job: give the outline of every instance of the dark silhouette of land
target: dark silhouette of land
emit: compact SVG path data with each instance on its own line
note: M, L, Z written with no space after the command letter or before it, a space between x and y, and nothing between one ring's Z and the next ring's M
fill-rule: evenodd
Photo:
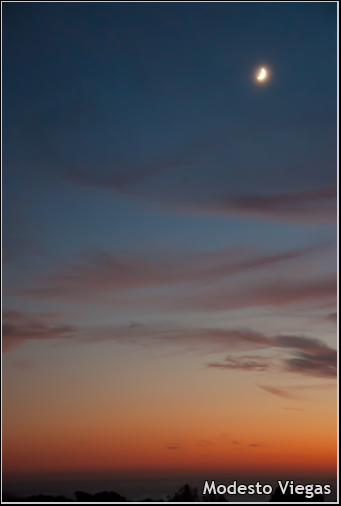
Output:
M42 494L29 496L27 497L23 497L15 496L15 495L4 492L3 491L2 498L2 502L15 502L13 503L20 502L73 502L72 499L67 498L63 496L54 496Z
M125 497L113 491L109 492L105 491L93 495L85 492L80 491L76 491L75 494L77 502L125 502L127 501Z
M32 502L36 503L43 502L78 502L82 503L87 502L130 502L127 498L114 491L109 492L105 491L95 494L91 494L77 490L74 494L76 499L72 499L62 496L54 496L41 494L24 497L20 497L4 492L2 493L2 502ZM189 484L185 484L172 496L168 496L165 502L228 502L225 496L220 494L207 494L200 496L196 488L192 488ZM307 498L305 494L291 493L288 489L284 494L281 490L279 485L271 495L270 502L324 502L324 494L313 494L312 498ZM164 502L164 499L151 499L149 497L137 502Z

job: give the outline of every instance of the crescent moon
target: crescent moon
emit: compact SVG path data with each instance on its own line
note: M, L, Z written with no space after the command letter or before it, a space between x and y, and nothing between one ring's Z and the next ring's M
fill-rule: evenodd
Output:
M256 78L259 80L265 79L264 78L266 74L266 72L264 68L262 68L261 71L260 75Z

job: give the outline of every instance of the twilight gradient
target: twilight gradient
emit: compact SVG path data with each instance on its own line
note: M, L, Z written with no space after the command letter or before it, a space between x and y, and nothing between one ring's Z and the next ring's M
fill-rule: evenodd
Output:
M234 476L284 476L336 477L337 276L336 247L337 199L337 2L257 3L7 3L3 3L3 397L3 484L37 477L112 473L180 473L185 480L196 472ZM270 71L261 86L254 81L255 71L263 67Z

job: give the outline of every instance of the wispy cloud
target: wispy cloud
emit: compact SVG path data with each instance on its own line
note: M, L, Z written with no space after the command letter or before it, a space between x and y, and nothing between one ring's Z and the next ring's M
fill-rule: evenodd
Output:
M213 442L208 440L202 439L203 440L199 440L196 444L196 446L203 447L209 447L214 445L214 443Z
M136 185L145 179L152 176L177 167L191 164L190 160L183 158L175 158L173 159L166 159L154 161L147 163L137 163L122 161L115 164L121 165L121 170L104 174L100 177L96 172L78 166L74 166L67 171L66 176L69 181L85 185L106 188L124 192L138 197L141 193L134 189Z
M248 371L264 371L269 369L270 365L268 360L261 357L249 357L245 356L240 358L227 357L223 363L215 362L217 363L210 363L209 366L214 368L225 369L236 369Z
M18 346L29 340L64 338L69 338L73 336L77 330L74 326L53 324L51 321L51 315L31 315L16 311L4 311L3 315L2 338L3 352L9 351L13 348ZM23 369L23 363L17 367Z
M228 356L225 361L206 364L211 368L264 372L273 368L285 372L298 373L318 377L335 378L337 373L337 350L331 348L324 342L318 339L304 336L281 335L269 337L262 333L246 329L194 328L178 327L173 324L147 324L131 323L119 326L111 325L99 327L80 328L56 323L60 316L54 320L51 314L28 315L17 311L5 311L3 315L3 351L6 352L28 340L66 338L74 338L75 342L88 343L114 340L128 344L138 344L169 345L192 350L200 349L206 353L229 351L240 352L270 349L282 354L279 362L274 363L274 356L270 357L245 355L240 357L234 357Z
M266 385L262 385L258 384L257 386L266 391L272 394L289 399L296 400L302 400L307 398L303 395L305 391L324 390L336 389L336 383L330 384L308 385L296 385L292 386L284 387L277 386L277 387ZM287 407L283 409L301 410L297 408Z
M297 395L295 393L291 392L284 388L268 386L260 385L258 385L259 387L268 392L275 395L289 399L297 399Z
M252 447L256 448L262 446L262 445L254 443L249 444L245 443L241 443L238 441L235 440L231 442L233 445L237 445L242 448L245 449L245 447Z
M274 218L290 222L298 223L336 223L336 208L337 190L336 186L317 190L292 193L282 193L270 195L245 195L227 196L224 198L216 199L214 203L198 205L197 210L203 213L222 215L236 215L253 217Z
M161 257L155 252L151 252L149 258L144 257L99 251L83 255L83 259L78 263L58 266L52 274L44 275L28 281L29 287L4 289L10 295L24 295L34 299L58 298L76 301L96 302L108 300L113 304L163 307L167 309L184 310L211 310L216 311L261 305L278 306L304 302L328 304L335 304L336 294L336 277L329 275L305 278L298 276L294 270L296 262L307 260L323 251L327 245L317 245L295 250L267 254L256 252L247 247L225 249L211 252L184 255L165 253ZM250 273L262 273L265 268L268 276L272 272L273 281L255 283L250 281L223 283L228 277ZM165 293L154 296L145 290L171 288L174 295ZM285 267L285 277L281 278L276 273ZM290 272L289 268L293 270L292 279L288 276ZM188 296L183 294L192 290Z
M259 194L253 193L221 193L219 187L201 197L192 197L190 189L181 199L162 194L156 195L139 189L138 185L142 180L176 167L194 165L189 156L176 159L167 159L145 164L125 165L124 170L99 176L95 171L78 168L69 169L68 178L72 181L77 183L122 191L134 197L153 203L157 209L182 214L202 214L225 216L236 216L263 219L273 219L297 223L336 223L337 207L336 209L337 186L332 186L295 192Z
M331 348L322 341L314 338L310 338L302 336L284 336L267 337L263 336L263 340L259 340L259 344L266 348L275 348L282 349L282 352L288 352L295 357L289 358L282 356L280 363L274 363L273 357L256 357L244 356L236 358L227 357L224 362L217 362L208 364L209 367L224 369L237 369L245 371L266 371L272 369L312 376L330 378L335 378L337 374L337 350ZM273 387L263 387L272 393L286 397L291 398L291 394Z
M275 356L268 357L250 356L234 357L228 356L225 362L217 362L206 364L212 368L243 370L264 372L273 368L280 371L290 373L297 373L310 376L330 378L335 378L337 374L337 350L331 348L322 340L310 337L289 335L281 335L269 337L262 333L247 329L187 328L179 328L173 325L138 325L122 327L110 327L88 332L87 336L81 338L91 342L92 341L116 339L136 343L140 341L174 345L184 347L200 348L208 352L229 351L239 352L272 349L276 352ZM281 354L279 360L277 354Z
M172 308L179 310L184 309L214 311L225 311L239 308L257 306L279 307L281 306L320 307L334 306L336 302L337 290L337 283L336 276L326 275L308 279L298 277L287 280L286 278L277 276L272 281L267 283L262 282L246 284L244 281L244 286L228 287L223 286L197 293L190 297L180 298L172 304Z

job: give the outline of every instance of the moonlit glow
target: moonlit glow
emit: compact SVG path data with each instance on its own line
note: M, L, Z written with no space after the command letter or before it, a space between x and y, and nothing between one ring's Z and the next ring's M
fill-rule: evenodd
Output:
M262 80L265 79L266 75L266 72L264 68L262 68L260 73L258 77L257 78L258 80Z

